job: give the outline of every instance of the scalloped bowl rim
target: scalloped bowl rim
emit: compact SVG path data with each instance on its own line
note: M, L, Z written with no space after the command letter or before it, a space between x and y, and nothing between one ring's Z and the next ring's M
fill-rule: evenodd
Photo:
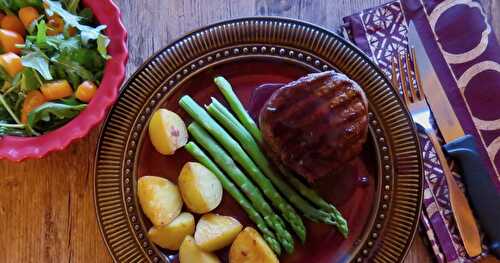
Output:
M72 120L63 126L46 134L36 137L22 137L8 136L0 137L0 160L5 159L18 162L28 159L40 159L52 152L66 149L71 143L88 135L91 130L103 121L112 106L117 99L119 94L119 90L125 77L125 68L128 57L127 40L127 32L120 18L121 14L117 6L110 0L84 0L83 4L93 10L95 16L100 23L107 25L106 34L111 40L108 51L112 57L106 64L103 78L99 88L95 96L88 105L87 108Z

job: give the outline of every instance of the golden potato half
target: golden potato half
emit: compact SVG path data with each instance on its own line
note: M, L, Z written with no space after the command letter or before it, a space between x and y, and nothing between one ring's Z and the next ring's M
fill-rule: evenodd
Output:
M225 216L210 213L202 216L198 222L195 233L195 240L197 245L201 248L206 251L214 251L230 245L231 243L242 229L241 223L233 217Z
M261 236L256 230L251 227L247 227L242 231L240 232L236 238L231 246L229 253L229 262L232 263L278 263L279 261L274 253Z
M179 252L179 259L180 263L220 263L220 261L215 254L208 252L204 251L197 246L192 236L186 236L180 247Z
M216 208L221 202L223 194L223 189L221 184L217 177L213 173L200 163L194 162L188 162L183 166L178 179L178 183L184 202L189 210L195 213L202 214L209 212Z
M149 133L151 142L157 151L164 155L170 155L174 154L176 150L182 147L187 143L188 135L185 123L176 113L165 109L158 109L153 115L149 123Z
M138 198L144 213L151 221L156 226L161 226L170 224L180 213L183 205L182 198L177 186L168 180L164 178L152 176L145 176L138 179Z
M149 239L159 246L166 249L173 250L178 250L181 244L185 237L189 235L193 235L195 230L195 220L192 214L187 212L183 212L170 223L170 224L158 227L154 226L149 230L148 235Z

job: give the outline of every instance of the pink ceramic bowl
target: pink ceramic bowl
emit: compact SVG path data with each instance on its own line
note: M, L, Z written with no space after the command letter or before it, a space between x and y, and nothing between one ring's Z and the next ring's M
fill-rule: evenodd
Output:
M106 34L111 40L108 51L112 58L107 62L103 79L99 88L95 96L84 111L64 126L46 134L38 137L16 137L10 136L0 137L0 159L7 159L13 161L21 161L27 159L35 159L44 157L51 152L63 150L74 141L85 136L97 125L103 120L112 104L116 101L120 88L125 76L125 66L128 56L128 51L126 45L127 34L120 18L120 12L117 6L110 0L84 0L83 4L93 10L95 16L100 23L107 25Z

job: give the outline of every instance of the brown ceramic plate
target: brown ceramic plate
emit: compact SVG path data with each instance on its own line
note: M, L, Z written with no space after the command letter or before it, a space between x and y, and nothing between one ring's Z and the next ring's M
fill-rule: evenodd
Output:
M151 261L177 261L176 252L159 249L146 236L151 223L142 213L136 197L136 183L138 178L145 175L162 176L176 182L181 166L192 158L183 150L170 157L162 156L154 150L148 138L147 125L151 114L161 106L177 112L188 122L188 117L176 103L183 94L190 94L200 103L207 103L211 96L220 96L211 80L214 76L223 75L232 83L241 100L248 106L251 95L258 86L267 83L287 83L308 73L334 69L341 71L359 83L365 90L370 102L370 137L361 156L341 174L318 183L316 189L339 208L349 222L350 234L346 240L333 227L307 222L307 242L302 246L297 240L295 253L280 258L284 262L394 262L402 260L412 241L418 222L422 196L422 165L417 138L407 111L383 74L362 52L331 31L303 22L289 19L260 17L238 19L219 23L195 31L176 41L148 60L128 82L107 120L100 137L95 166L95 198L98 221L105 241L114 260L122 262ZM223 202L217 209L217 213L234 216L247 226L252 224L233 199L225 194ZM227 259L226 250L218 253L223 260Z

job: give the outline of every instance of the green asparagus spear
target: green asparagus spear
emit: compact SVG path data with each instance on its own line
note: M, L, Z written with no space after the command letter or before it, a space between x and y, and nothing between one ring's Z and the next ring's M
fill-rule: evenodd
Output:
M185 147L185 148L192 156L216 175L223 187L239 204L245 211L248 215L250 219L254 222L263 235L263 237L272 249L277 255L281 255L281 247L272 231L268 227L266 223L259 213L255 209L248 200L233 183L226 176L206 154L193 142L189 142Z
M285 228L284 223L278 215L274 213L272 209L265 199L260 190L245 175L238 167L231 157L224 150L197 122L188 125L188 131L192 136L211 156L214 160L243 191L252 203L256 210L260 212L269 226L275 230L278 239L285 250L289 253L293 253L293 239L289 232Z
M281 172L287 179L293 187L299 191L301 195L308 199L311 202L316 205L324 211L332 214L335 221L338 229L344 237L347 237L349 231L347 222L342 215L335 206L327 202L321 197L313 190L309 188L305 185L298 179L288 170L284 167L278 163L278 166Z
M237 97L232 88L231 84L223 77L219 76L214 79L215 84L219 87L219 89L230 105L231 109L234 111L238 118L244 126L250 132L257 142L261 145L263 144L263 137L259 129L256 124Z
M301 239L305 237L305 227L302 220L292 207L280 194L275 188L272 183L259 169L248 155L237 142L200 106L189 96L183 96L179 102L182 108L188 112L190 116L200 124L230 153L232 158L243 167L243 168L269 199L274 206L279 209L285 219Z
M234 92L229 82L223 77L216 77L214 81L236 115L245 128L250 132L259 145L263 145L263 137L261 132L254 121L246 111L243 105ZM281 166L280 169L283 174L288 177L292 177L296 180L291 180L290 182L297 190L300 193L314 204L319 207L334 214L337 222L337 227L344 236L347 236L348 232L348 226L346 221L338 210L332 205L322 199L322 198L296 178L294 178L292 174Z
M212 99L213 103L208 106L207 110L229 133L233 135L252 158L262 171L291 203L297 207L306 217L316 222L320 222L335 225L336 223L332 215L312 206L305 200L280 177L276 174L271 165L257 143L250 134L232 114L232 113L215 99Z
M311 220L317 222L322 222L328 224L332 224L337 225L337 227L344 237L347 237L349 231L347 221L343 217L341 213L337 210L335 206L327 202L313 190L308 187L304 184L298 179L289 171L280 164L277 165L282 174L286 176L290 183L300 194L318 207L323 210L318 215L324 215L324 219L323 218L318 220L316 216L310 216L307 214L304 215ZM233 123L237 124L237 123L241 124L237 118L221 103L216 99L212 97L212 105L220 111L227 119ZM330 220L331 216L333 216L334 223ZM331 213L331 215L325 215L323 214L326 213Z

